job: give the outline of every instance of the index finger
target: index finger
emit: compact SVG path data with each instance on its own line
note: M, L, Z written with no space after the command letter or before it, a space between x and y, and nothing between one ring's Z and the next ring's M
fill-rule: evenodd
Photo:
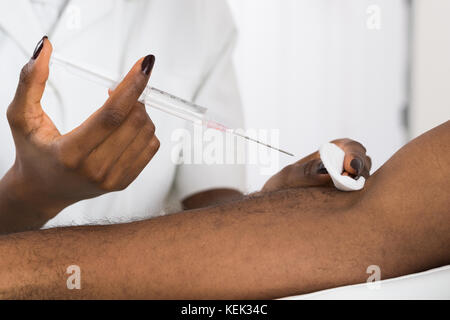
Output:
M64 136L64 148L68 148L69 150L76 149L78 154L83 155L87 155L110 136L125 120L147 85L155 60L154 55L148 55L137 62L118 86L112 93L103 106L88 118L85 122L75 129Z

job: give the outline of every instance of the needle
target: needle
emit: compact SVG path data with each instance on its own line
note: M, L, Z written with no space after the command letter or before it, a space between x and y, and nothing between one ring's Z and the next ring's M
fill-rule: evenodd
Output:
M248 140L264 146L269 148L280 152L290 156L295 157L295 155L291 153L275 147L252 138L248 136L246 136L234 131L232 131L233 134L237 136L241 137Z
M151 106L164 112L170 115L178 117L188 121L195 122L199 121L208 127L223 131L230 130L223 125L208 118L208 109L174 95L153 87L147 86L139 100L147 106ZM56 54L53 54L51 62L64 68L86 79L109 88L115 87L116 81L101 72L94 71L92 67L83 66L61 57ZM230 131L235 135L293 157L293 154L239 133L234 130Z

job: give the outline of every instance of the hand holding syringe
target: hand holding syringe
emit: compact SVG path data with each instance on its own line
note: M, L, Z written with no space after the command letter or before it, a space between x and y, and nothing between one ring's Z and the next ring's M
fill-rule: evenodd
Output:
M207 109L203 107L148 85L139 99L139 101L145 105L157 109L166 113L203 126L224 132L228 132L232 134L275 150L291 156L295 156L293 154L262 142L245 135L241 134L235 130L231 129L209 117ZM98 72L95 72L90 69L63 58L53 53L50 63L63 67L68 71L79 75L84 78L92 81L107 88L114 88L117 82L109 77Z

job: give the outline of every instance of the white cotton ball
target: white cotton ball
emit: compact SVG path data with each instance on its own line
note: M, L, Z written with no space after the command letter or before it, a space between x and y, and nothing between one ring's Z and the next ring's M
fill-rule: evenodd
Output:
M365 178L361 176L356 180L348 176L344 176L342 175L344 163L345 153L343 150L336 145L332 143L326 143L321 147L319 151L321 159L324 165L331 177L335 186L338 190L345 191L356 191L360 190L364 187L365 183Z

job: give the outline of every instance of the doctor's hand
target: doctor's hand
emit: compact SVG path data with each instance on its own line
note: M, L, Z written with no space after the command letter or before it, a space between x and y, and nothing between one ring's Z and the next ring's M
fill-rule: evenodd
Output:
M292 188L329 186L332 187L333 185L331 178L324 166L320 158L319 152L315 152L293 164L286 167L267 181L261 192L268 192ZM371 158L366 155L366 150L364 146L358 142L350 139L339 139L332 142L341 148L345 152L344 165L344 170L342 175L350 176L354 178L362 176L367 179L370 175L371 163Z
M16 162L0 182L0 233L16 232L40 227L66 207L76 202L126 188L143 170L158 150L159 142L155 134L155 127L145 110L144 106L137 101L148 82L155 60L153 55L141 59L134 65L125 78L113 92L103 106L94 113L82 125L65 135L61 135L49 117L43 110L40 103L49 73L49 61L53 47L45 36L39 43L32 58L22 69L19 84L14 99L8 108L7 115L16 147Z

